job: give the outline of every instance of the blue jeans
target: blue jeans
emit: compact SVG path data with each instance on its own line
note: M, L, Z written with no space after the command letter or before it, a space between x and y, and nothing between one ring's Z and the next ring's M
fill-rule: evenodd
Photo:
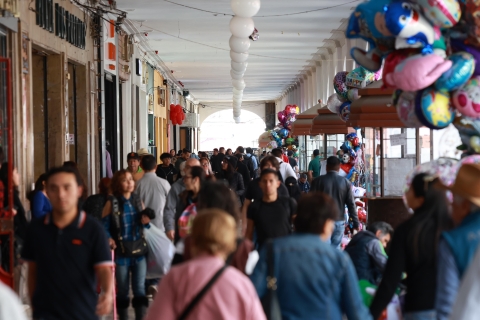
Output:
M410 312L405 314L404 316L404 320L435 320L436 318L436 314L435 310L425 310L427 311Z
M146 260L145 258L139 261L132 259L132 265L116 265L115 275L116 279L117 295L117 301L128 302L129 300L130 276L131 272L131 282L133 294L135 298L145 297L146 295L145 289L146 267Z
M341 241L343 237L345 229L345 223L342 219L342 221L336 221L335 224L335 228L332 234L331 238L331 242L330 242L333 247L339 249L340 251L340 247Z

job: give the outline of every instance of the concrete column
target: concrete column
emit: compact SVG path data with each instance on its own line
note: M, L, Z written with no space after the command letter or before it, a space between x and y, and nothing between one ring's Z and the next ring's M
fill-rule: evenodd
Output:
M313 75L311 71L309 71L307 72L308 90L308 104L307 109L310 109L314 104L313 105L314 97L314 92L313 79Z
M306 89L305 87L305 83L302 77L300 80L300 91L299 89L300 97L300 108L302 113L305 109L305 103L306 105L305 98L305 93Z
M326 101L323 96L324 94L322 88L322 80L323 82L322 75L322 63L318 61L317 60L315 68L316 70L315 74L316 82L315 80L316 88L316 100L321 99L325 103Z
M304 94L304 102L305 100L304 110L307 110L310 106L310 90L309 79L307 74L304 74L303 77L305 89Z
M311 95L312 102L312 106L316 105L318 103L317 100L318 100L317 96L316 77L316 68L315 66L311 68L311 72L312 76L311 78L312 92L312 97Z
M350 71L356 68L354 60L352 58L350 53L352 48L354 45L354 39L346 39L346 45L345 43L346 51L346 70Z

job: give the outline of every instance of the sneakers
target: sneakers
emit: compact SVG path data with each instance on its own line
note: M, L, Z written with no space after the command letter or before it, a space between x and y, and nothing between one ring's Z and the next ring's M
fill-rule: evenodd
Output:
M147 295L150 296L151 296L152 300L154 299L157 292L158 292L157 288L158 287L154 285L150 285L147 290Z

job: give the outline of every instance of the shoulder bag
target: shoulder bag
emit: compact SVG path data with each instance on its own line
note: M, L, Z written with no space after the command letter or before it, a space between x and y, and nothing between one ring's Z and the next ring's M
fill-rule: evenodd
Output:
M274 269L274 259L273 244L272 240L268 240L266 244L267 246L267 275L266 279L267 283L267 292L261 300L262 305L265 313L268 320L282 320L281 310L276 290L277 288L277 280L275 276Z
M181 314L178 319L179 320L185 320L190 313L208 291L218 279L227 267L226 263L221 269L219 269L209 281L192 300L187 306Z
M118 200L114 197L111 197L112 205L112 214L111 216L116 230L117 236L117 249L122 256L129 257L138 257L146 255L148 251L147 243L144 236L143 230L143 226L140 227L140 238L136 240L132 241L124 241L121 232L121 222L119 222L123 220L123 212L119 208ZM134 235L136 230L133 230Z

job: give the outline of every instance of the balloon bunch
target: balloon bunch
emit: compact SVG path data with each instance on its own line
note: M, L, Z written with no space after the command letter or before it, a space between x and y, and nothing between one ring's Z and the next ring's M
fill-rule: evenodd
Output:
M180 125L182 124L184 119L185 119L185 114L182 107L183 106L171 104L170 107L170 120L171 120L173 125Z
M341 163L340 168L339 174L345 177L352 182L354 182L358 179L359 173L355 166L357 160L360 156L362 144L359 139L356 133L351 133L346 136L346 141L341 145L340 149L337 153Z
M364 88L374 81L381 79L381 72L371 72L363 67L359 67L349 72L346 71L338 72L333 79L333 85L336 93L332 94L327 101L327 107L332 113L336 113L344 121L349 121L350 107L352 102L360 98L358 91L359 88Z
M365 2L357 6L350 18L346 33L347 38L361 38L368 41L370 50L366 52L358 48L352 48L351 56L358 64L370 71L379 71L383 61L382 77L385 87L397 89L392 97L400 120L408 127L418 127L425 126L432 129L443 129L453 122L457 111L464 117L480 118L480 71L480 29L477 16L480 11L480 5L474 0L413 0L409 1L387 0Z
M271 141L268 146L268 148L277 148L286 145L288 150L292 150L294 153L294 157L298 157L298 140L291 135L291 127L292 123L296 121L296 115L299 114L300 108L296 105L287 105L283 111L278 112L277 116L279 122L275 128L270 131Z
M250 37L256 34L256 39L258 39L258 32L255 28L252 17L256 15L260 8L260 0L252 0L248 1L242 0L231 0L231 8L235 15L230 22L230 30L232 34L229 41L230 48L231 66L230 74L232 79L233 91L233 116L237 124L240 123L241 107L243 96L243 92L245 88L244 74L248 65L248 51L250 47Z

